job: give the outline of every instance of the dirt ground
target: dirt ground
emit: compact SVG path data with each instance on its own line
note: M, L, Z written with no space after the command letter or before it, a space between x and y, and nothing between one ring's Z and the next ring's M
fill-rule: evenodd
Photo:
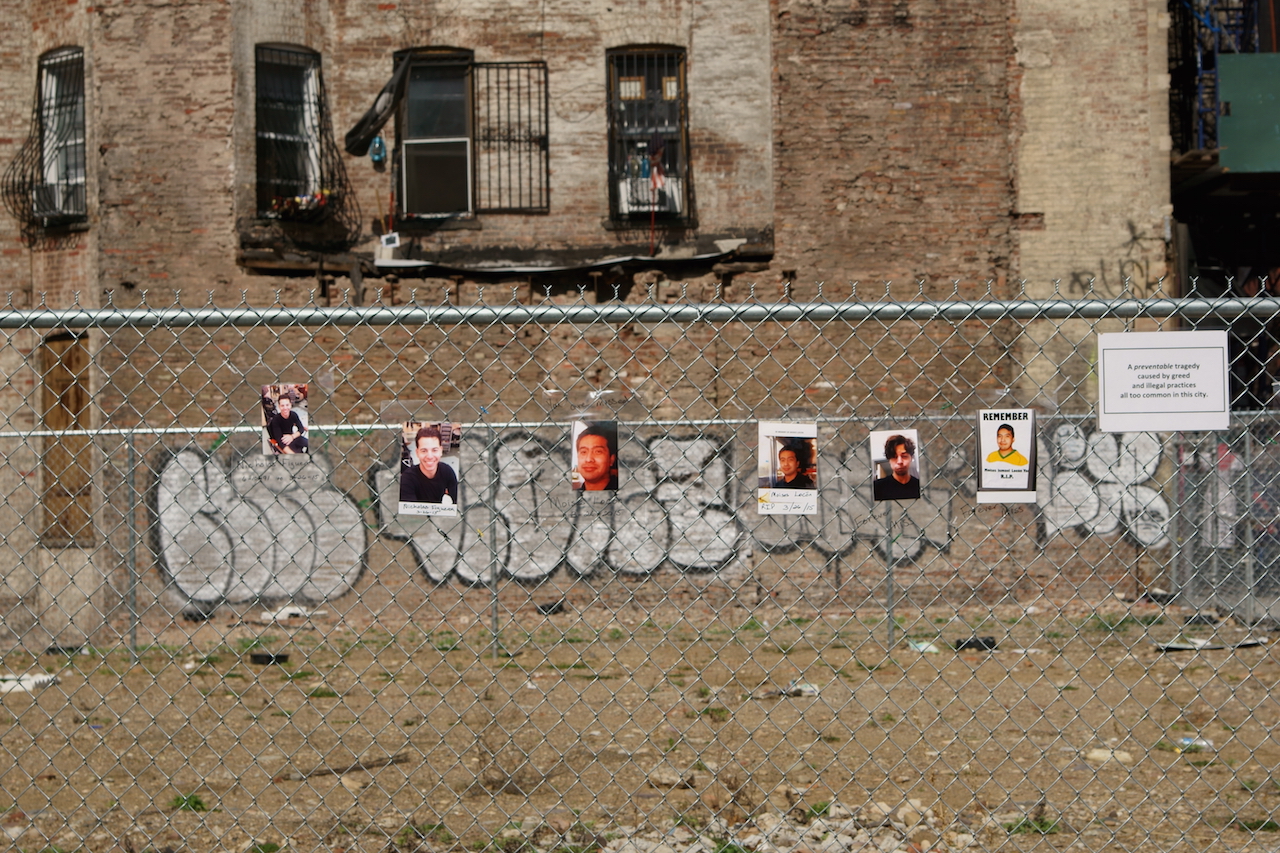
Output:
M250 613L170 625L135 656L126 646L68 655L7 654L4 673L53 672L59 683L33 692L0 693L0 841L23 851L306 850L496 850L513 853L565 813L587 836L559 835L562 853L590 853L612 839L676 827L731 827L779 813L802 824L837 804L853 809L918 801L938 814L937 828L912 836L913 849L1052 849L1271 850L1280 842L1280 750L1272 733L1280 714L1272 689L1280 678L1280 659L1272 645L1165 653L1153 644L1185 637L1229 645L1266 634L1230 622L1185 625L1189 612L1142 603L1061 609L1041 603L900 613L892 634L882 611L732 606L696 618L671 606L641 613L618 607L501 617L496 643L488 612L463 610L388 623L329 614L266 625ZM993 636L995 651L954 651L955 641ZM253 653L288 655L288 662L252 663Z

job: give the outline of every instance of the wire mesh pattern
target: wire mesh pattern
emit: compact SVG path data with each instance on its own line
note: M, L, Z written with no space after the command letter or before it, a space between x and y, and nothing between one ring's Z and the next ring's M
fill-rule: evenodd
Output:
M1021 849L1269 850L1279 819L1272 612L1277 594L1275 412L1242 408L1225 434L1100 433L1094 419L1094 334L1104 331L1239 327L1264 349L1276 299L907 300L726 303L675 285L686 299L650 292L625 303L589 304L584 293L540 294L527 303L474 291L397 306L138 307L0 312L4 413L0 475L0 824L18 850L475 850L576 853ZM977 502L978 410L1035 409L1035 447L1035 502L1009 506ZM816 513L763 515L760 421L815 425ZM459 496L454 515L410 517L399 508L406 424L445 422ZM910 427L918 439L920 498L874 503L871 434ZM263 392L306 384L308 453L264 453ZM575 422L616 422L616 492L575 490Z

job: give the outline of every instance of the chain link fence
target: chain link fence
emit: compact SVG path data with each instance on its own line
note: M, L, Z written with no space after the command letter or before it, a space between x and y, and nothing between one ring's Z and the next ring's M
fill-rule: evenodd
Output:
M1275 299L910 300L722 303L713 292L652 292L605 304L571 292L494 301L493 290L440 304L365 307L159 308L0 312L3 420L0 436L0 828L20 851L491 851L495 853L840 853L863 850L1273 850L1280 841L1276 683L1280 669L1268 642L1280 583L1275 414L1262 399L1224 434L1102 434L1093 423L1095 333L1131 329L1232 328L1241 387L1266 389ZM980 410L1029 410L1037 421L1014 440L1034 475L1029 503L981 503ZM911 430L918 499L875 502L872 488L884 435ZM794 465L816 485L807 499L785 486ZM425 498L404 485L415 471L440 490ZM778 489L801 508L775 512Z

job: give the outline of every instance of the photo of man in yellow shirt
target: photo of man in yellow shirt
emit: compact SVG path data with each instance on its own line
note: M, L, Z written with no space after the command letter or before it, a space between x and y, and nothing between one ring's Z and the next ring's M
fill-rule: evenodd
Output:
M1010 424L1001 424L997 430L996 437L997 449L989 454L986 458L987 463L1006 463L1016 466L1028 466L1029 460L1012 446L1016 435L1013 428Z

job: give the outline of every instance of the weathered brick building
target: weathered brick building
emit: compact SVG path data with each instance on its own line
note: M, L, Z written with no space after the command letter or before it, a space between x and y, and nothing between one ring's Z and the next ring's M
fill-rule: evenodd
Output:
M0 285L15 307L165 303L308 303L476 300L480 285L529 301L564 297L603 301L677 298L682 282L693 300L775 298L789 281L793 298L846 297L851 283L901 297L951 294L1029 294L1117 292L1126 277L1145 290L1165 276L1171 237L1165 0L960 0L761 0L543 3L250 0L140 4L117 0L0 0L0 155L10 216L0 218ZM4 352L11 381L3 390L10 428L187 423L252 411L251 369L213 379L226 352L204 349L193 367L100 338L22 332ZM435 392L409 356L438 345L428 331L369 356L358 335L261 371L332 371L339 416L369 419L382 399ZM612 370L633 379L667 371L690 378L687 401L669 388L650 402L651 411L678 415L746 391L736 368L750 375L749 352L669 357L660 333L645 333ZM584 350L554 338L517 365L461 365L445 382L461 394L595 379L614 334L601 332ZM84 515L32 527L30 518L55 481L69 482L63 503L76 507L75 465L22 446L5 477L44 485L9 490L8 511L27 519L15 551L75 545ZM856 378L861 343L816 337L783 385L768 380L775 401L801 399L823 364L833 396L884 399L883 377ZM1058 359L1028 352L993 380L986 356L956 372L970 390L987 381L1034 390L1052 382ZM386 85L393 94L378 142L344 143ZM168 400L174 388L194 389L195 406ZM923 400L947 377L920 375ZM845 368L826 361L835 346L844 346Z
M400 275L527 282L539 267L582 268L611 259L654 255L656 260L593 267L604 296L641 269L672 266L683 280L713 271L760 281L978 282L1119 280L1125 273L1152 282L1161 276L1168 206L1167 15L1162 2L1059 4L1026 0L945 4L923 0L853 0L848 4L743 1L706 14L691 3L564 3L528 11L487 4L297 3L264 1L147 7L126 3L9 3L1 71L6 103L1 152L7 164L40 129L32 107L37 71L58 47L78 50L84 93L82 196L58 200L65 222L31 213L30 249L19 241L20 222L5 218L5 271L16 301L35 291L65 305L72 290L93 305L109 290L125 305L140 292L212 290L218 298L307 289L364 261L363 279L375 275L373 236L391 225L402 237ZM391 76L397 50L414 66L409 93L383 131L387 163L333 152ZM323 193L356 220L351 231L316 226L312 209L271 209L272 200ZM665 186L640 180L658 126ZM467 178L433 185L428 164ZM460 125L426 127L454 108Z

